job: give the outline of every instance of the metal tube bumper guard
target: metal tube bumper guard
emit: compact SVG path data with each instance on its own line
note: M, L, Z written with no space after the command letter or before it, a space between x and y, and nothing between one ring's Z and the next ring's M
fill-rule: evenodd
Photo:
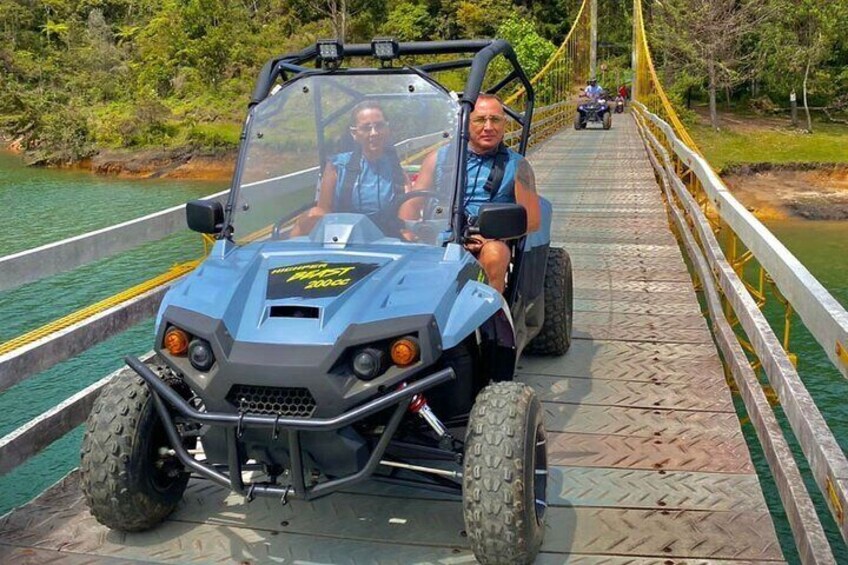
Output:
M124 361L145 381L152 391L155 407L162 421L170 442L178 458L189 469L252 500L256 496L278 496L284 504L288 498L311 500L367 479L374 473L402 419L413 396L456 377L452 368L441 370L332 418L312 419L284 418L266 415L243 413L235 414L198 411L166 384L145 363L128 355ZM300 431L332 431L346 426L367 416L393 406L397 406L364 467L353 474L306 487L300 445ZM271 483L243 483L242 468L238 447L240 432L247 427L269 427L275 440L281 430L287 432L291 461L291 485ZM168 404L183 418L199 423L228 427L228 472L223 472L192 457L185 448L175 425Z

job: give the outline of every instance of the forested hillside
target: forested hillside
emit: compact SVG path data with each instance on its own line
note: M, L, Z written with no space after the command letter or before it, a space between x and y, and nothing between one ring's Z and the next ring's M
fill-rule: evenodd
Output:
M174 148L232 149L236 144L246 105L257 71L268 58L307 46L319 38L340 37L349 42L367 41L376 36L393 36L401 40L449 39L500 36L512 42L529 73L539 70L567 32L582 0L152 0L0 0L0 132L24 149L32 162L74 162L105 149ZM764 113L785 111L794 90L802 108L804 97L823 119L845 120L848 94L848 0L644 0L646 23L660 77L685 117L692 102L709 103L714 127L720 126L716 110L720 106ZM607 87L629 78L632 0L598 0L600 79Z
M827 118L846 123L843 117L833 117L848 107L848 0L665 0L661 2L645 2L647 25L656 62L663 73L663 81L681 105L693 96L704 96L708 101L712 126L719 128L717 109L719 102L728 107L741 100L751 110L768 113L789 107L790 94L794 92L800 106L813 106ZM809 112L804 119L807 131L813 131L811 118Z
M178 147L234 147L254 79L262 64L270 57L307 46L318 38L344 37L346 41L369 41L373 36L390 35L402 40L445 39L502 36L513 42L531 72L543 64L561 40L580 0L550 0L542 2L493 0L0 0L0 129L29 153L31 159L50 162L69 162L84 158L103 148Z

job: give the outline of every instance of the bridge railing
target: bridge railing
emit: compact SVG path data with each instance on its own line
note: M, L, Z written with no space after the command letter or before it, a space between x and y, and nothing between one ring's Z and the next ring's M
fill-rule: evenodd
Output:
M634 57L636 65L635 114L681 239L689 254L701 284L723 356L739 390L774 477L803 563L835 562L830 547L793 456L756 373L762 371L778 399L816 482L844 539L848 541L848 461L799 376L794 355L789 351L791 322L794 312L826 353L836 370L848 377L848 313L807 270L753 215L733 197L699 152L664 91L653 66L645 32L640 0L635 0ZM761 309L769 299L785 310L780 340Z

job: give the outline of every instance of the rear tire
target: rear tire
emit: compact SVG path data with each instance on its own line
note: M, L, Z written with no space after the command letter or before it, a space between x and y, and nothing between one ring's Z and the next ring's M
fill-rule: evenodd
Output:
M136 532L150 529L162 522L174 510L181 499L189 479L189 474L175 456L164 456L159 453L162 448L170 448L163 424L154 406L154 401L149 388L140 377L119 376L107 385L96 402L88 419L81 450L80 475L82 491L93 516L102 524L112 529L128 532Z
M555 247L550 247L548 254L544 285L544 320L540 333L530 341L526 348L526 352L542 355L563 355L570 349L573 320L573 281L570 257L564 249Z
M604 115L603 120L603 129L608 130L611 128L612 122L612 118L611 114L608 110Z
M532 563L540 548L544 533L544 518L546 507L547 464L546 441L540 402L531 388L518 382L500 382L487 386L478 396L470 416L466 437L463 482L463 506L466 529L475 557L482 565Z

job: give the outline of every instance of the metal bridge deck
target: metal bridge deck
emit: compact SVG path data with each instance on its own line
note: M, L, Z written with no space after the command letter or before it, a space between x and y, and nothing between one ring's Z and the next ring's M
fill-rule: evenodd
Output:
M565 358L525 358L520 364L520 378L540 392L546 410L550 469L548 529L539 563L640 564L782 562L783 558L737 418L718 356L701 313L681 253L671 232L657 184L631 117L617 117L612 130L564 131L540 147L531 157L540 191L555 203L554 241L569 250L575 269L575 339ZM285 508L273 500L259 499L248 506L242 499L206 482L192 482L182 504L166 525L146 534L118 534L98 525L83 506L76 474L71 474L36 500L0 519L0 563L200 562L274 563L473 563L465 536L460 502L447 496L375 485L308 503L295 501Z

